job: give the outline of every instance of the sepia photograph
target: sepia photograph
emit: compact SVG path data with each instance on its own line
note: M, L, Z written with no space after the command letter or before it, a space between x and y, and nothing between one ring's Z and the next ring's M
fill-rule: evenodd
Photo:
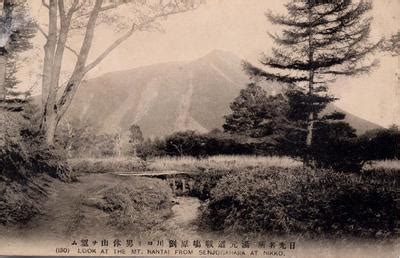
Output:
M352 258L400 258L400 0L0 0L0 257L30 256L233 257Z

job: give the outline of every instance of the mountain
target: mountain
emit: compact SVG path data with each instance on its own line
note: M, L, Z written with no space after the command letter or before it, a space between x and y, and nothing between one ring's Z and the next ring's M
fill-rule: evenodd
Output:
M124 131L128 129L131 124L138 124L146 137L164 136L176 131L189 130L195 130L201 132L206 132L212 129L221 127L224 122L224 116L230 112L229 105L250 80L241 69L241 60L232 53L219 50L216 50L197 60L187 62L165 63L110 73L84 82L78 91L69 111L68 116L94 124L99 133L115 132L120 130ZM368 129L373 129L379 126L345 112L350 123L361 133ZM275 86L271 83L270 90L275 90ZM332 109L340 110L332 105Z

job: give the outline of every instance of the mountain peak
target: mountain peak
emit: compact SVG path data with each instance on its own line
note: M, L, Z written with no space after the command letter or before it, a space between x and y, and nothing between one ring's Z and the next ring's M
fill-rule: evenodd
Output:
M205 56L219 56L232 55L230 56L234 55L236 55L231 52L226 50L219 49L215 49L211 51Z
M229 51L219 49L215 49L213 50L207 54L202 58L201 59L215 60L216 59L227 62L238 63L238 62L240 63L241 58L239 57L235 54Z

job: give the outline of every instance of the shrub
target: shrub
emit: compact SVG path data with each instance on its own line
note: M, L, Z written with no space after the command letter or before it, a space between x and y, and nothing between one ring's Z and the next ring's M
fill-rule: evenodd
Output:
M400 132L397 127L393 127L388 129L381 129L369 131L363 135L359 137L358 142L364 159L368 161L373 160L377 160L400 159Z
M157 138L153 140L147 139L141 143L137 146L137 156L145 160L152 158L166 155L165 151L165 143L164 141Z
M364 160L362 155L360 146L357 140L356 130L347 123L345 122L322 122L316 123L316 127L314 133L313 143L310 149L310 154L318 168L331 168L338 171L344 171L348 172L353 171L360 171L362 168Z
M62 152L57 152L53 149L48 148L37 136L29 133L29 130L24 130L25 121L20 114L5 112L0 112L0 217L0 223L5 224L10 223L14 224L27 222L31 217L39 212L43 203L46 199L46 189L42 186L44 181L48 181L50 177L66 181L70 181L73 179L70 173L70 170L66 163L65 157Z
M165 181L145 178L135 178L135 183L129 180L112 187L105 187L101 194L102 198L95 206L110 214L107 222L121 230L132 232L133 229L138 232L142 232L150 230L165 220L165 217L171 216L172 198L172 191Z
M211 198L211 190L215 188L223 176L229 173L230 172L220 171L204 171L203 173L197 174L193 177L193 185L189 193L190 196L196 197L203 201L207 200Z
M400 158L400 131L396 126L389 129L379 129L370 131L358 137L355 133L355 130L346 123L342 122L334 123L319 123L315 131L315 135L313 145L311 149L311 155L319 168L331 168L335 170L349 172L356 172L361 170L365 163L376 160L383 160Z
M313 236L341 236L346 235L370 237L378 237L395 235L396 225L400 219L399 194L395 187L387 187L385 183L376 181L370 182L368 178L355 175L338 173L331 170L323 170L315 171L303 168L269 168L230 174L223 177L211 191L209 202L205 209L203 221L215 230L242 232L252 232L285 234L292 233Z

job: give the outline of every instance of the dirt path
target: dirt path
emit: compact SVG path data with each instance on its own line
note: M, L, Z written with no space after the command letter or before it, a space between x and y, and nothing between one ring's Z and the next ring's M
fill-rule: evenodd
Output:
M2 228L2 233L12 237L19 237L24 236L25 240L51 239L55 240L70 239L76 236L111 236L116 234L115 229L111 228L107 223L107 213L85 204L91 199L96 198L98 192L106 186L116 185L123 180L115 176L102 174L88 175L79 177L79 182L67 184L56 180L52 183L50 188L48 189L49 193L48 199L44 204L41 213L35 217L26 225L20 228Z

